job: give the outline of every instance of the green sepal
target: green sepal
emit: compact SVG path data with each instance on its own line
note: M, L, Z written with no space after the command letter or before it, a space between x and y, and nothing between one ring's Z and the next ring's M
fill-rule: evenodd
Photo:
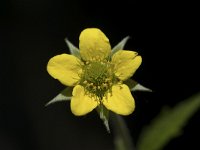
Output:
M130 79L126 79L128 80L124 81L124 85L125 83L129 88L130 90L134 92L135 91L151 92L152 92L152 90L140 84L134 80Z
M103 122L105 126L107 131L109 132L107 133L110 133L109 122L108 124L109 118L109 110L106 108L105 107L103 104L102 104L98 105L98 107L96 109L100 117L100 118Z
M112 54L110 55L112 55L118 51L121 50L123 50L125 45L130 37L128 36L127 36L121 40L116 46L114 46L111 52Z
M65 37L65 41L70 51L70 53L80 59L81 58L79 49L75 46L66 38Z
M149 125L143 129L138 140L137 146L137 150L162 150L172 138L179 136L182 132L183 126L184 128L186 124L189 119L199 110L200 106L200 93L197 94L181 102L175 106L176 107L170 108L165 106L157 117L155 117Z
M61 90L61 93L59 94L47 103L45 106L47 106L56 102L67 101L71 100L72 95L73 87L69 87L65 88L62 92Z

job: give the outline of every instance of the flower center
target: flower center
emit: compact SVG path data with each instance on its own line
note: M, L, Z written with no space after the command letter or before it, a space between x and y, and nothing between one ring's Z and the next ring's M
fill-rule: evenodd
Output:
M111 89L113 84L117 82L117 79L114 74L113 67L114 69L113 65L110 62L106 60L101 60L103 61L94 61L86 62L84 66L83 67L83 72L80 83L85 88L86 92L89 96L95 96L95 100L96 98L100 102L103 98L108 92L112 92Z

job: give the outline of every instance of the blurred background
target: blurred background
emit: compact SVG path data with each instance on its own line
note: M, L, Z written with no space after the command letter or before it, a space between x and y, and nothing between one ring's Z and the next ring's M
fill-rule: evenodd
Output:
M130 131L134 143L136 143L141 131L143 127L147 126L150 122L160 111L163 106L173 106L196 93L200 91L199 66L199 51L197 27L197 9L195 4L185 2L151 1L147 2L143 1L127 0L110 2L105 0L98 1L58 0L9 0L0 2L0 150L76 150L80 149L91 150L113 150L113 134L108 134L102 122L99 118L95 111L83 117L77 117L73 116L70 110L69 102L65 102L57 103L48 107L44 107L45 104L59 93L65 87L49 76L46 70L46 65L49 59L58 54L65 53L69 53L68 49L64 40L66 37L77 46L80 32L84 29L90 27L96 27L101 29L108 37L112 46L116 44L127 35L131 37L125 48L129 50L137 51L143 58L143 62L141 66L133 77L138 82L154 91L153 93L137 92L133 93L136 103L136 110L132 115L124 117ZM165 150L174 149L197 149L199 140L200 112L198 111L189 121L185 126L182 135L172 140L165 148Z

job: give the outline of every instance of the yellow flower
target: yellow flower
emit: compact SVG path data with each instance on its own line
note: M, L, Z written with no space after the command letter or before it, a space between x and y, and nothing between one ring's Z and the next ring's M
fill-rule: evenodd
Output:
M132 76L140 65L143 59L136 52L124 50L120 50L113 54L111 52L111 47L108 39L104 33L100 30L96 28L87 28L81 32L79 39L80 58L73 55L65 54L58 55L50 59L47 66L47 70L50 75L54 78L59 80L63 84L67 86L74 86L72 94L71 103L71 110L74 115L79 116L84 115L90 112L98 106L105 106L109 110L121 115L129 115L134 111L135 107L135 103L130 91L127 85L123 84L123 82Z

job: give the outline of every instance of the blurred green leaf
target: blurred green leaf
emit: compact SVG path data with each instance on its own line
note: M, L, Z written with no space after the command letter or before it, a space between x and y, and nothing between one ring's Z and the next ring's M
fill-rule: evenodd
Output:
M139 150L160 150L173 138L178 136L182 133L182 129L193 114L199 109L200 105L200 93L199 93L178 104L173 108L164 108L158 116L152 121L150 125L143 129L143 130L138 141L137 148Z
M134 92L135 91L141 91L148 92L152 92L152 90L146 87L131 79L127 79L129 80L124 81L124 85L125 83L129 88L130 90Z
M69 49L71 54L79 58L82 58L80 56L80 52L78 48L71 43L66 37L65 40L65 41Z
M61 93L59 94L54 98L48 102L45 106L47 106L56 102L64 101L68 101L71 100L72 95L73 87L69 87L65 88L62 92L61 90Z
M118 51L121 50L123 50L125 45L130 37L128 36L127 36L124 38L115 46L114 47L112 50L112 55Z

